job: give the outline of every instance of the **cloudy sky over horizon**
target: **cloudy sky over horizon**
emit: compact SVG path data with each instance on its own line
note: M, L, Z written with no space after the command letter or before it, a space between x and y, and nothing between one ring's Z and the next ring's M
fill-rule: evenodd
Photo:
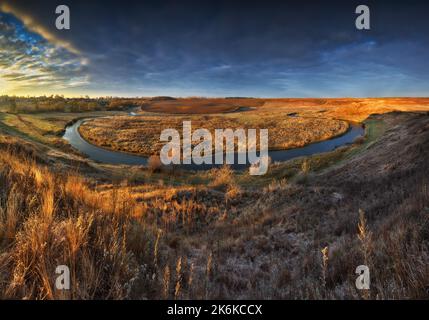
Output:
M212 1L208 0L156 1L88 1L78 0L60 1L48 0L36 1L22 0L16 1L0 0L0 94L33 95L49 94L82 95L152 96L156 95L189 96L316 97L409 96L429 96L429 18L429 5L422 1L388 1L365 2L371 8L371 31L360 31L355 28L355 7L363 1ZM55 30L55 9L58 4L67 4L71 11L71 30Z

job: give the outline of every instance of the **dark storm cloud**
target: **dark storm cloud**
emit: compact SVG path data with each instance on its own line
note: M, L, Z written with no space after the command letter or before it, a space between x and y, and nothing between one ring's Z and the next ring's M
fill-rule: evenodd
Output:
M10 5L20 12L31 16L33 25L40 26L53 42L66 44L88 61L87 69L92 81L86 87L87 92L132 95L168 94L173 95L235 95L258 96L332 96L427 95L429 67L426 61L429 51L429 23L426 17L429 7L422 1L394 2L390 1L364 2L371 7L371 31L357 31L354 25L355 7L363 1L190 1L62 1L71 8L72 26L71 31L57 31L54 26L56 1L33 1L21 0Z

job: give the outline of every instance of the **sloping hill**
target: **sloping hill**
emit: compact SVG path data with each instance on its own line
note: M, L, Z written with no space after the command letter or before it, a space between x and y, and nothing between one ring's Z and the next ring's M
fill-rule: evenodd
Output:
M386 131L377 141L366 146L365 150L325 172L309 177L304 184L275 185L233 222L234 228L226 230L220 239L215 237L210 241L226 243L218 252L223 262L217 271L222 275L217 288L223 288L222 296L242 298L400 298L428 298L429 270L429 115L425 113L394 113L372 116L372 120L385 121ZM370 293L356 290L354 272L357 265L369 265L372 283ZM245 284L247 279L256 290L247 290ZM327 247L325 254L325 264L321 250Z

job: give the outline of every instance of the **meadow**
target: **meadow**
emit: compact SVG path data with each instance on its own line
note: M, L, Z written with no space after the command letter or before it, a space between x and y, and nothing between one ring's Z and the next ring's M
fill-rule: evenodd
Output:
M132 108L142 116L129 117L129 108L111 111L104 108L82 112L43 110L27 112L4 109L0 117L0 298L19 299L233 299L365 299L428 298L429 268L429 241L427 216L429 212L429 99L394 98L389 99L292 99L250 100L252 104L246 105L245 99L223 99L222 104L241 108L238 112L197 114L190 112L170 117L168 103L180 104L177 99L161 98L136 101ZM135 136L130 133L153 120L149 127L154 130L168 124L175 125L188 116L213 126L268 125L281 148L292 135L313 137L305 142L328 138L322 130L337 134L328 124L338 125L347 121L364 121L366 130L365 137L331 152L271 164L268 173L261 177L250 176L247 172L235 172L227 166L200 172L161 168L104 164L91 161L69 146L60 138L65 126L76 119L110 115L110 118L93 120L88 126L115 128L124 138L124 151L145 153L132 147ZM70 267L72 278L71 291L55 290L55 267L61 263ZM354 269L361 264L369 265L371 273L371 290L356 290ZM168 111L148 111L147 103ZM204 106L211 99L199 99Z
M202 128L208 129L214 137L215 129L269 129L269 150L278 150L304 146L310 143L325 140L345 133L349 127L347 122L333 119L325 119L297 117L276 114L262 114L258 112L239 112L225 115L208 115L176 116L155 115L127 116L94 119L84 123L80 128L80 134L88 141L96 145L113 150L126 152L149 156L154 154L158 154L165 142L160 141L160 135L163 129L171 128L177 130L182 135L183 121L191 121L192 131Z

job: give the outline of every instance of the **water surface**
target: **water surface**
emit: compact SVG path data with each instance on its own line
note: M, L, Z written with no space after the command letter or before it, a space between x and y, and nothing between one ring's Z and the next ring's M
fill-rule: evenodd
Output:
M82 138L78 130L79 126L87 120L83 119L76 122L66 128L63 138L68 141L71 145L92 160L104 163L113 164L138 165L146 165L148 157L134 155L126 153L104 149L94 145ZM313 143L302 147L285 150L281 150L269 151L269 155L273 162L283 162L294 158L322 153L331 151L339 147L352 143L356 138L364 135L364 128L358 124L351 124L349 130L342 135L328 140ZM206 170L220 165L208 165L210 164L198 165L192 164L190 165L181 165L183 168L195 170ZM235 164L230 167L240 170L248 167L248 164ZM238 154L235 154L234 156L237 161Z

